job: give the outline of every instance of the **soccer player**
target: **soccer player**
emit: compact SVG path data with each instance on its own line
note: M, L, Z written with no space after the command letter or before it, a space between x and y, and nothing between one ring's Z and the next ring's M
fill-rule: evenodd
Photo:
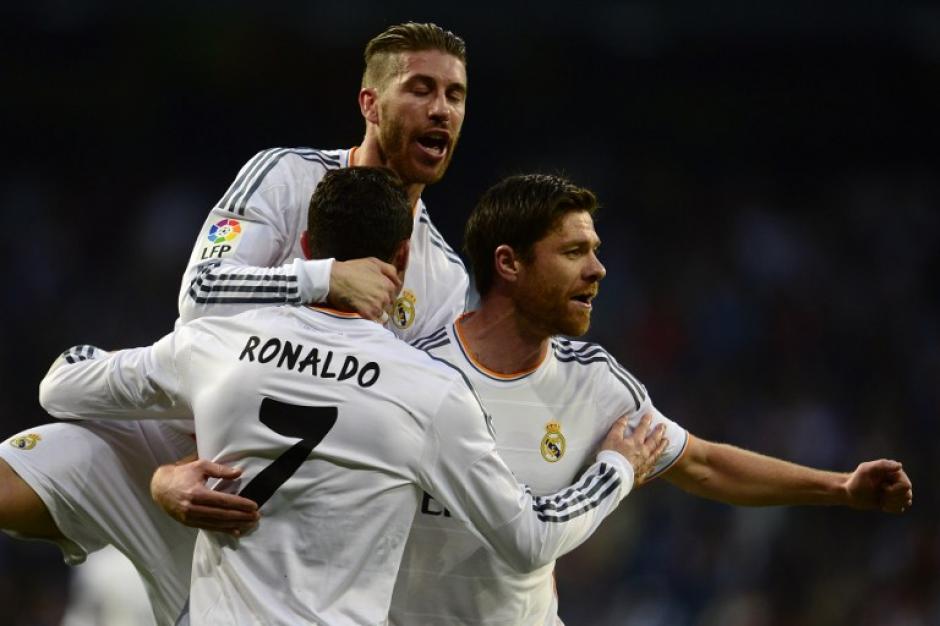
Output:
M435 25L407 23L388 28L367 43L359 103L366 129L360 146L348 150L276 149L263 151L247 162L211 213L197 239L180 290L180 314L183 322L205 314L232 315L253 306L322 301L356 311L368 319L382 319L389 311L388 328L408 340L435 329L463 311L469 279L459 258L436 230L420 197L424 187L442 178L454 153L464 117L467 91L466 54L463 39ZM159 625L172 623L186 598L194 532L168 519L150 499L149 482L155 468L195 454L192 422L91 422L47 424L18 433L0 445L0 528L12 534L57 542L69 564L80 564L88 553L110 543L131 559L144 581ZM386 165L404 180L413 213L409 268L403 289L393 265L372 258L337 261L327 258L306 261L298 244L311 194L326 172L351 165ZM232 479L237 476L203 460L182 467L190 472ZM257 518L254 509L228 511L229 518L215 524L218 530L231 530L234 524ZM198 519L202 504L196 500L185 511ZM213 493L204 489L200 494L211 505ZM84 359L92 353L77 352L69 358Z
M465 245L481 300L479 309L413 344L460 369L470 380L493 418L497 448L515 475L536 493L552 493L571 481L617 418L626 413L634 425L643 414L652 413L654 424L664 423L669 444L649 477L661 476L691 494L731 504L752 506L811 504L841 505L899 513L912 504L912 486L900 463L884 459L860 464L852 474L820 471L694 437L656 411L644 386L599 345L562 338L582 335L588 330L594 298L606 271L596 255L600 242L592 221L597 202L593 193L557 176L530 175L507 178L485 193L466 224ZM426 496L412 528L393 598L391 622L397 625L558 625L552 562L531 573L517 572L464 528L460 515Z
M180 293L180 316L184 322L207 313L230 314L261 305L328 301L331 305L346 304L370 319L378 319L391 306L389 325L398 336L409 341L445 324L464 309L469 280L461 260L436 230L420 197L425 186L438 181L446 171L455 150L465 114L467 84L465 43L458 37L434 25L410 23L389 28L367 44L359 105L367 128L360 147L342 150L294 149L279 148L262 151L250 159L209 216L193 250ZM399 285L393 268L374 259L344 262L305 259L300 244L309 199L325 172L350 165L385 166L395 171L406 184L414 218L411 258L404 288ZM394 303L391 296L401 291Z
M520 485L498 455L487 415L461 371L401 341L379 325L352 312L321 306L282 306L257 309L230 317L209 317L183 325L151 347L125 350L106 356L91 349L89 359L70 363L60 358L40 386L43 406L57 417L176 418L193 412L200 456L241 466L243 479L228 486L264 506L264 523L240 539L201 530L195 548L190 606L191 624L385 624L398 565L423 488L512 569L526 572L543 567L584 540L648 470L667 444L660 426L649 432L649 417L625 439L626 418L618 420L599 444L601 451L576 483L542 498ZM374 256L405 273L413 221L405 189L387 169L349 168L327 173L312 197L304 248L317 256L344 259Z

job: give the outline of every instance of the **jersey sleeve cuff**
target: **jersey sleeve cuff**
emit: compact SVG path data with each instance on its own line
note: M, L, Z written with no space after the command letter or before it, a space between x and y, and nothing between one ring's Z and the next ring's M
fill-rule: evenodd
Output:
M325 301L329 293L330 277L334 258L327 259L309 260L298 259L294 261L294 271L297 276L301 302L306 303L317 303Z
M620 498L623 499L632 489L634 485L635 477L634 469L627 459L618 452L611 450L601 450L596 457L596 461L608 464L616 468L620 474L623 486L621 492Z

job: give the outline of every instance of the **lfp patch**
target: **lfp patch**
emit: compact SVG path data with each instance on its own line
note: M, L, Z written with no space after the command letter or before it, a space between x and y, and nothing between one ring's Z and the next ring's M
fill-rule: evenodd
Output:
M241 226L237 219L223 219L210 227L208 235L209 241L214 244L230 243L241 234Z
M199 256L201 260L213 258L221 258L234 252L244 227L238 220L226 218L210 225L205 233L205 240L209 241L203 247Z

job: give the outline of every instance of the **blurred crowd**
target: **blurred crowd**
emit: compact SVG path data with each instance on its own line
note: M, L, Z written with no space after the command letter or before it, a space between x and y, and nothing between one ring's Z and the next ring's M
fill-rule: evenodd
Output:
M838 509L738 509L691 498L661 480L634 492L588 544L558 562L561 615L570 626L940 626L940 501L932 484L940 451L940 166L936 113L940 108L940 9L921 3L790 9L782 3L708 10L697 5L601 2L572 17L570 5L548 1L538 11L504 2L498 14L454 8L437 11L298 1L260 8L249 2L184 4L135 10L101 0L74 6L53 2L3 9L0 30L8 85L0 189L0 251L7 289L0 315L0 425L3 436L47 420L36 402L38 382L57 353L78 342L110 349L148 344L172 328L180 277L200 225L245 160L271 146L351 147L363 134L356 99L364 42L389 24L410 19L438 22L467 38L471 90L464 134L447 177L424 196L433 219L456 248L464 218L484 189L504 175L534 171L561 172L598 193L603 206L598 225L608 277L602 284L590 338L601 343L645 384L658 408L695 434L822 468L851 471L860 461L887 456L902 461L915 486L914 508L902 517ZM70 595L70 573L53 547L0 537L0 622L16 625L57 625Z

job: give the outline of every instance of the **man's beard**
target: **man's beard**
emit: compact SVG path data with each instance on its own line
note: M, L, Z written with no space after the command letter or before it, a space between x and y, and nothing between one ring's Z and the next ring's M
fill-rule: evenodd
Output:
M409 142L403 124L393 116L386 115L385 119L389 121L379 129L379 145L385 165L395 171L405 184L420 184L427 185L435 183L441 179L448 168L456 146L457 141L454 137L448 146L447 153L443 161L429 174L426 168L413 167L413 162L408 153Z
M567 309L568 301L561 292L556 292L537 283L533 289L520 293L516 301L516 306L523 319L526 319L531 326L537 328L546 336L563 335L573 337L579 337L586 334L590 326L590 313L584 316L573 314Z

